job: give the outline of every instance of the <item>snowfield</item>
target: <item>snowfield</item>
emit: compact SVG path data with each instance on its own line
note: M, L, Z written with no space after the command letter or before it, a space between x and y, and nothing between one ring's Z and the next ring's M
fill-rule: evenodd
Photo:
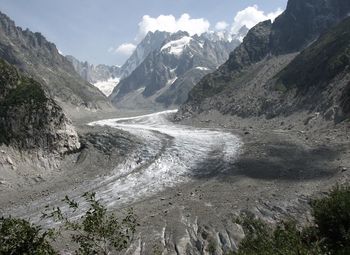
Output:
M164 45L161 49L161 51L165 51L166 50L171 54L175 55L176 56L180 56L185 48L185 47L189 45L192 39L191 37L186 36L182 38L181 39L172 41Z
M111 78L105 81L99 81L93 84L96 87L108 97L112 92L115 86L119 83L120 79L118 78Z
M209 71L210 69L206 67L196 67L196 69L204 71Z

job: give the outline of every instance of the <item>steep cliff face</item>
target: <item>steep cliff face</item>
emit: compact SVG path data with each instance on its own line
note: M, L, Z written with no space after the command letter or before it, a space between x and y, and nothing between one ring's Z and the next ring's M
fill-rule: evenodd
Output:
M75 151L80 148L78 137L70 121L63 112L61 107L56 104L47 94L44 90L41 84L29 77L21 75L15 68L4 61L0 59L0 145L3 144L14 147L20 150L41 150L50 153L54 153L63 154Z
M350 2L345 0L290 0L284 13L279 16L274 23L267 21L263 22L252 28L240 46L230 55L230 59L223 67L230 71L235 71L245 66L258 62L271 55L276 56L300 51L306 47L312 42L317 39L319 35L344 19L350 11Z
M287 115L299 110L317 111L321 109L327 116L332 115L331 119L337 119L334 115L334 109L339 102L335 95L335 90L341 88L332 86L332 82L346 84L347 76L345 71L346 61L344 55L346 48L346 36L347 30L345 22L337 28L333 27L346 17L350 10L350 2L345 0L308 0L304 1L289 0L286 11L272 23L268 21L263 22L251 29L241 45L231 54L229 60L215 72L203 78L193 89L189 94L189 99L181 108L177 115L179 119L214 109L226 114L232 114L247 117L261 115L265 115L269 118L282 114ZM289 65L295 56L327 30L330 30L329 34L320 38L317 42L301 53L299 57ZM327 89L333 91L324 97L319 96ZM299 83L298 89L289 89L292 84ZM279 78L278 73L285 68L289 71L283 71L283 76ZM333 113L325 113L332 108ZM301 87L305 93L301 93ZM335 51L335 47L340 51ZM324 75L328 75L327 79Z
M244 39L242 44L237 47L231 54L227 62L214 72L204 77L190 92L188 96L188 102L192 103L192 105L200 104L203 99L213 96L219 93L229 86L230 81L234 79L245 67L264 59L268 53L269 49L269 42L271 30L271 21L266 21L258 24L250 30Z
M39 81L47 88L49 93L58 101L75 106L79 106L94 109L107 108L111 107L106 97L95 87L82 79L74 70L73 66L64 56L60 55L56 47L53 43L49 42L39 33L34 33L28 30L23 30L19 27L16 27L15 23L3 13L0 13L0 57L4 59L11 64L15 66L23 72Z
M144 39L137 45L137 47L133 53L123 65L121 68L121 79L128 77L145 59L151 52L160 48L164 41L165 40L169 37L170 33L161 31L157 31L153 32L148 32Z
M303 51L283 70L276 76L272 83L276 89L280 90L284 97L288 94L292 93L296 96L290 100L289 107L289 111L303 108L309 110L323 113L327 119L332 119L336 121L341 121L350 116L349 106L350 76L350 18L347 18L337 26L321 36L318 40Z
M338 23L348 15L350 11L350 2L347 0L289 0L286 10L282 15L277 18L273 24L271 38L271 49L274 54L277 55L294 52L304 48L311 42L317 38L321 33Z

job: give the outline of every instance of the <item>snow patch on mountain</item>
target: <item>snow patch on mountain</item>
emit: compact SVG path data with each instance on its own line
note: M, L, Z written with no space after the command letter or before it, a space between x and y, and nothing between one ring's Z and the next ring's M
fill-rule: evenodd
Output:
M107 96L109 96L112 92L115 86L119 83L120 79L120 78L116 77L118 78L111 78L107 80L103 81L99 81L93 84L96 87Z
M166 32L156 31L154 32L149 32L145 37L137 46L135 50L131 56L129 58L123 65L121 68L121 79L123 79L129 76L145 59L151 52L155 50L159 50L164 41L165 40L169 37L170 33Z
M138 93L140 94L144 92L145 88L146 87L142 87L138 89L137 92Z
M172 85L178 78L179 77L174 77L174 78L168 80L167 85L165 86Z
M243 42L243 40L249 29L245 26L244 26L236 33L232 33L232 32L227 30L219 31L210 31L202 35L203 36L215 42L216 41L226 41L230 42L235 41Z
M198 35L191 35L184 31L179 31L175 33L166 33L157 31L153 33L150 32L138 46L133 55L121 69L122 77L119 84L109 97L114 105L119 108L132 109L162 109L181 104L187 100L188 92L207 74L214 70L228 59L230 54L240 42L237 38L245 35L248 29L242 28L238 34L233 34L229 31L222 31L218 32L212 31Z
M196 69L204 71L209 71L210 69L206 67L202 67L198 66L200 67L196 67Z
M175 55L176 56L180 56L185 48L185 47L189 45L192 39L191 37L187 36L185 36L180 39L172 41L164 45L161 49L161 51L165 51L166 50L171 54Z

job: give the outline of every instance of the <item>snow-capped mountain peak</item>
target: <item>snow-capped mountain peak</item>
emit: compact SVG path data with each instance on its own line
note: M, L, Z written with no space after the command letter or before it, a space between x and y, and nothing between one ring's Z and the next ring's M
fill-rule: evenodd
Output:
M121 78L125 78L131 74L144 60L148 55L150 53L154 50L159 49L163 43L170 35L170 33L166 32L157 31L153 32L148 32L148 33L145 37L137 46L135 50L131 56L129 58L123 65L121 68Z
M238 42L243 42L243 38L245 37L249 30L246 26L244 26L240 28L240 30L236 33L232 33L232 32L228 30L218 31L210 31L201 35L201 37L203 37L207 39L215 42L220 41L226 41L231 42L235 40L240 41Z
M119 83L121 74L121 67L114 65L115 66L99 65L95 66L86 62L82 62L78 60L72 56L65 56L72 64L76 72L85 80L91 83L107 96L109 96L113 90L115 86Z
M240 29L237 33L233 35L233 39L236 39L240 41L241 42L243 42L244 37L246 36L249 30L247 26L246 28L245 24L244 26L240 28Z
M97 81L96 83L92 84L96 87L107 96L109 96L112 92L116 85L119 83L120 79L121 78L116 77L114 78L112 77L107 80L105 80Z
M179 31L175 33L161 32L162 31L149 32L145 37L138 45L133 53L122 67L99 65L96 67L85 62L80 62L72 57L68 57L73 64L77 72L85 79L100 89L105 95L110 96L113 101L118 103L120 98L134 91L138 91L138 96L154 95L155 100L164 104L172 103L176 104L181 103L186 99L188 90L202 77L209 72L214 70L228 59L228 55L237 45L241 43L248 30L246 27L242 27L235 35L228 31L207 32L200 35L196 35L190 36L187 32ZM181 96L176 95L177 91L181 91ZM165 91L170 89L174 95ZM145 87L141 92L140 87Z
M175 106L184 102L187 98L188 93L193 87L203 77L214 70L228 59L230 53L241 42L238 35L233 35L228 32L211 32L190 36L187 32L181 31L172 34L168 33L165 39L158 48L155 47L135 69L132 73L125 78L121 80L110 96L111 101L119 108L140 108L144 109L148 108L153 109ZM143 45L148 45L154 35L150 34L138 47L141 51Z
M190 43L192 39L192 38L188 36L185 36L177 40L171 41L165 44L161 49L161 51L166 51L170 54L172 54L176 56L180 56L183 52L184 48L188 46Z

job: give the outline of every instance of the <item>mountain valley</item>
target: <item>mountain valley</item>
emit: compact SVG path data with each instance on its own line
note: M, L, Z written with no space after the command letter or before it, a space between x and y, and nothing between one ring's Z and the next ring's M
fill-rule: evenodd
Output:
M313 200L324 196L335 185L350 185L350 2L346 0L289 0L283 13L274 19L257 22L252 26L239 25L240 29L204 32L199 34L179 29L175 32L150 29L136 45L123 65L92 64L87 61L81 61L71 55L63 56L54 44L45 39L43 35L19 28L6 14L0 14L0 217L23 218L46 229L57 226L51 221L41 219L42 212L49 206L67 212L73 204L64 205L67 195L85 209L87 205L81 196L93 191L109 212L121 215L130 208L134 210L138 223L130 243L119 252L109 254L220 255L236 254L247 233L243 225L234 219L243 215L252 215L272 226L293 218L298 226L309 226L314 218L310 208ZM51 245L62 255L74 254L76 248L67 232ZM77 219L82 216L75 209L69 218Z

